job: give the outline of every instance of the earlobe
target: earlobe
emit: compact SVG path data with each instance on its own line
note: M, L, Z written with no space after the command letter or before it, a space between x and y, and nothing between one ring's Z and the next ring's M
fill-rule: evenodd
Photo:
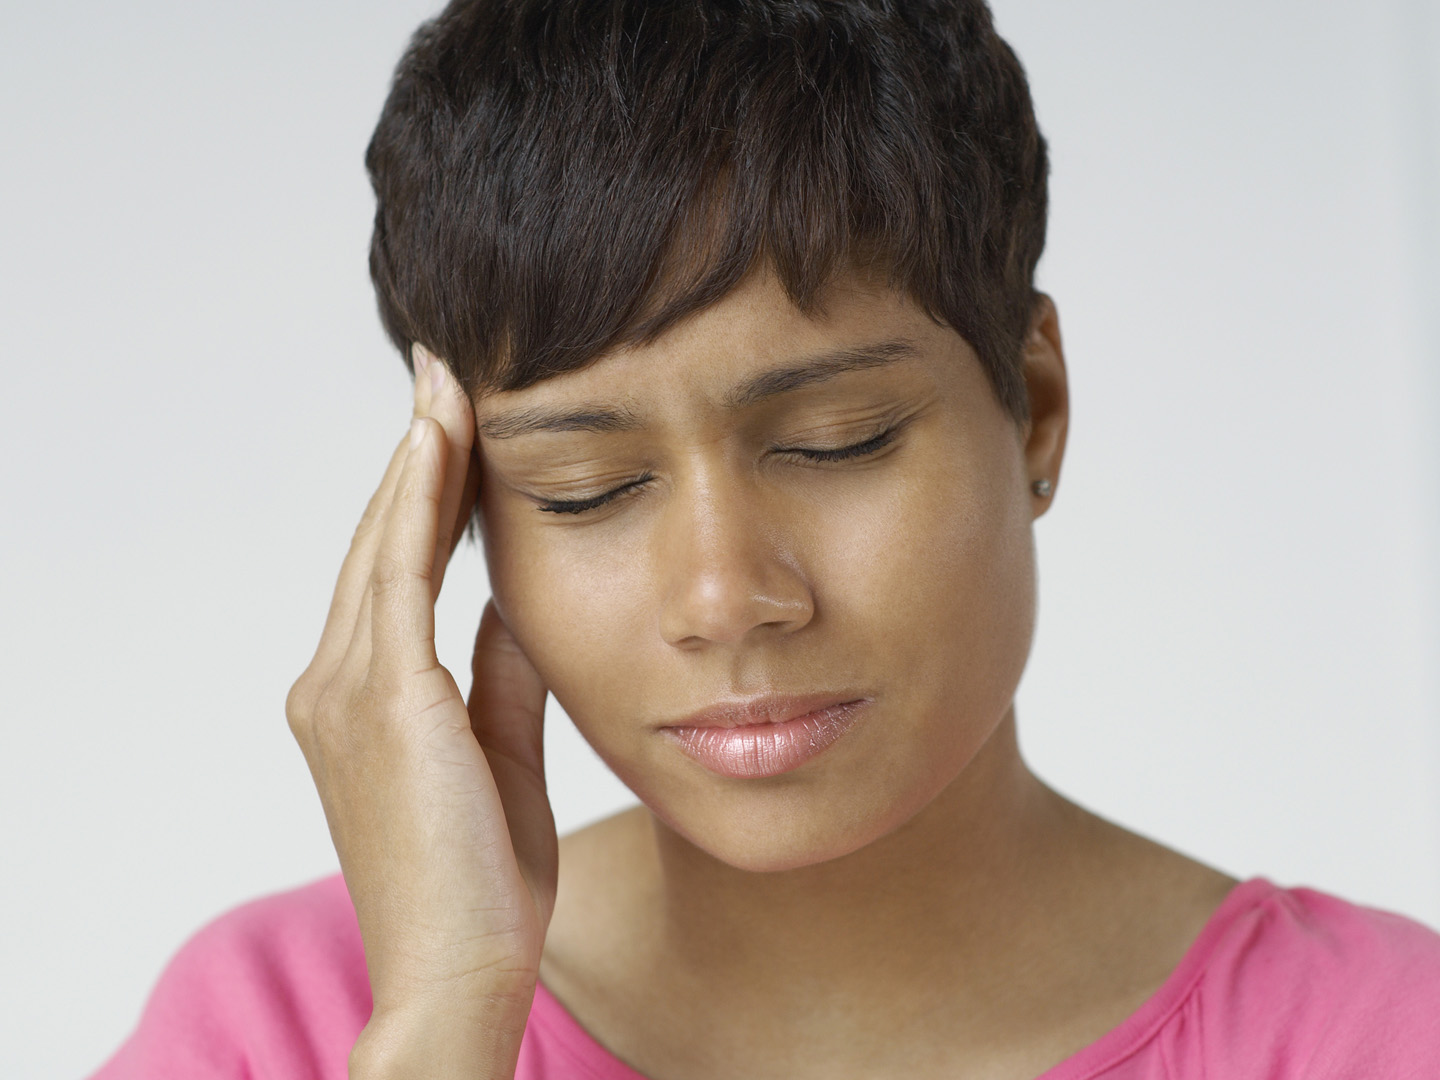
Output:
M1036 517L1047 508L1057 486L1065 448L1069 416L1068 384L1057 310L1052 299L1047 294L1037 293L1023 350L1023 368L1031 419L1027 425L1024 450L1027 480L1032 494L1039 503Z

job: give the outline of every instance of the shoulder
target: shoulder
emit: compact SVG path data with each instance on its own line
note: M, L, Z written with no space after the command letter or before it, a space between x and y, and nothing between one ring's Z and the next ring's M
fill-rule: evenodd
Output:
M1408 917L1356 904L1310 888L1279 888L1261 878L1244 884L1251 902L1240 907L1215 941L1196 991L1208 1063L1232 1066L1220 1074L1313 1077L1380 1075L1389 1077L1440 1076L1440 934Z
M303 1075L316 1078L345 1077L350 1047L369 1016L371 1003L360 935L344 880L337 874L302 887L249 902L222 915L195 933L170 960L154 988L135 1032L100 1071L94 1080L160 1079L182 1076L199 1080L266 1075Z

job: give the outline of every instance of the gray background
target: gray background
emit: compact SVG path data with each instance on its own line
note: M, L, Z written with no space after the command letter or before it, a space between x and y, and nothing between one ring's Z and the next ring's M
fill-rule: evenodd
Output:
M5 4L0 32L0 307L3 342L0 652L5 743L0 762L0 1053L7 1078L82 1076L128 1033L164 961L195 928L237 902L332 872L336 864L319 806L282 714L285 693L312 653L348 536L410 411L408 377L380 333L364 264L372 202L360 158L405 37L434 6L418 0L253 0L247 3ZM1210 3L996 1L998 23L1027 65L1054 161L1052 230L1040 280L1059 302L1073 384L1074 432L1058 502L1041 523L1041 628L1018 703L1023 743L1038 772L1086 805L1234 873L1316 886L1440 925L1440 440L1440 216L1436 207L1440 47L1435 5L1414 0L1216 0ZM566 830L632 801L558 714L546 730L558 819ZM440 656L463 675L486 580L473 550L450 576L441 603Z

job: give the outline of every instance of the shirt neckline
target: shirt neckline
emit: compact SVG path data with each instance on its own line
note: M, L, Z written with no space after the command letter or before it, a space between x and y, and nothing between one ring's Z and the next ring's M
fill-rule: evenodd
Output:
M1084 1080L1102 1073L1143 1048L1193 992L1218 943L1237 920L1279 890L1266 877L1255 877L1237 883L1214 910L1171 974L1129 1017L1091 1043L1038 1076L1034 1080ZM541 981L537 981L532 1017L554 1039L546 1048L559 1051L588 1080L649 1080L602 1045L578 1022Z
M1234 885L1209 918L1176 967L1156 991L1126 1019L1096 1040L1038 1076L1035 1080L1086 1080L1100 1075L1139 1051L1159 1033L1174 1014L1192 995L1220 942L1238 921L1274 895L1279 890L1268 878L1254 877Z

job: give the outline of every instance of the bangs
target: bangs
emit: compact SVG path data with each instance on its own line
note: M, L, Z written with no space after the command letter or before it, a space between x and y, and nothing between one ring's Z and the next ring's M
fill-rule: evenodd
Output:
M796 307L812 315L826 286L847 269L884 270L885 280L970 341L990 370L1013 363L1028 314L1031 276L1043 239L1044 150L1038 135L1003 138L1029 182L1006 184L1007 163L993 161L976 115L1019 100L1014 92L957 106L954 80L936 82L934 47L886 5L777 3L704 4L495 2L455 4L416 33L366 156L379 201L370 260L385 328L402 352L418 341L446 360L472 396L490 389L515 390L587 365L613 349L647 342L731 292L759 263L768 262ZM996 390L1012 413L1025 405L1001 379ZM1040 179L1036 234L1034 176Z

